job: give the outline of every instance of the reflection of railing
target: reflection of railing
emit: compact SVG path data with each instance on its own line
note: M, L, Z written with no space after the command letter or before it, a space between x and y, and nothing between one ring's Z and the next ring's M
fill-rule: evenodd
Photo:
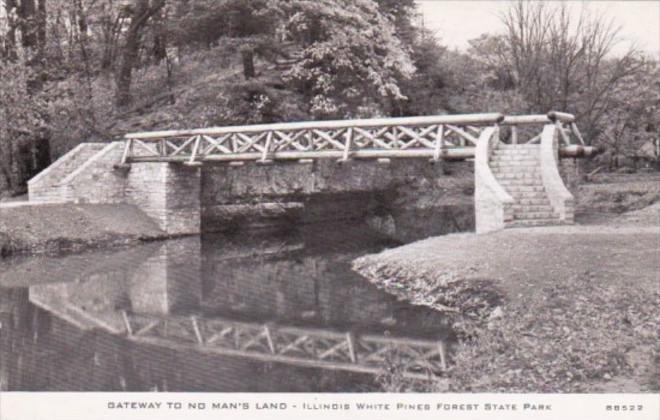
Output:
M191 165L198 165L204 161L236 162L253 161L264 163L276 160L301 160L333 158L343 161L351 159L410 158L429 158L434 161L442 159L461 159L473 157L478 138L485 127L499 125L511 127L510 143L517 144L525 129L533 125L557 123L564 145L564 152L570 154L584 154L584 142L571 114L551 112L545 115L507 116L495 113L355 120L319 121L224 127L189 130L132 133L125 136L126 141L121 163L144 162L180 162ZM540 133L527 139L527 144L540 141Z
M130 339L135 341L225 355L246 357L258 360L291 364L303 366L367 373L378 373L388 366L395 366L405 377L430 378L446 369L446 355L444 342L439 341L372 335L357 335L316 328L284 326L233 321L220 318L178 317L159 317L123 312L126 331Z

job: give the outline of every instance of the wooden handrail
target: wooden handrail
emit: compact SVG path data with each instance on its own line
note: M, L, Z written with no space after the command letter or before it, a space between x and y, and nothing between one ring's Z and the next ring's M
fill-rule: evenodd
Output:
M505 116L503 120L500 125L510 126L519 125L525 125L544 124L553 123L550 119L547 114L536 114L532 115L521 115Z
M130 133L125 135L125 139L139 139L143 140L202 135L218 135L238 133L249 133L275 131L284 131L317 129L366 128L383 127L399 125L412 126L443 124L466 125L490 125L500 123L505 117L499 113L482 113L478 114L446 115L410 117L366 119L318 121L311 121L253 125L216 127L186 130L176 130Z
M560 112L554 111L550 111L547 115L549 119L553 122L557 121L569 123L573 123L575 120L575 116L571 114L567 113Z
M196 167L205 161L227 162L256 161L264 163L279 160L335 159L341 162L357 159L430 158L433 162L443 159L463 159L473 157L478 138L486 127L511 126L514 144L518 142L517 126L555 124L568 127L570 131L562 131L564 143L568 145L573 142L566 136L578 134L573 115L554 111L545 114L506 116L499 113L490 113L324 121L312 121L163 131L127 133L121 164L136 162L179 162ZM537 135L527 142L535 142L541 138Z

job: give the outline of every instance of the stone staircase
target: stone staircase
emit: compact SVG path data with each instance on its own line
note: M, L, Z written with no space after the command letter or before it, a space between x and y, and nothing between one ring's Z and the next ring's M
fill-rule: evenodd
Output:
M509 145L500 143L492 153L489 164L492 172L498 182L502 187L515 201L513 208L513 220L505 222L505 227L539 226L563 224L559 214L554 210L544 186L541 172L540 151L540 145Z
M82 143L61 157L46 169L30 180L28 182L29 200L33 202L61 202L65 201L62 182L72 173L82 165L106 147L107 143Z

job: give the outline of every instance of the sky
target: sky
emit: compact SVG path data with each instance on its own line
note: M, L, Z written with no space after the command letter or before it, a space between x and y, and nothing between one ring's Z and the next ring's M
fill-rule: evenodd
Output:
M510 2L502 0L478 1L418 0L419 10L423 16L424 26L433 31L444 45L462 50L466 49L468 45L468 40L475 38L484 33L502 31L502 26L498 14L506 10ZM565 2L574 10L579 11L581 7L586 6L589 11L607 16L614 19L615 23L621 27L622 42L615 48L614 52L623 52L632 41L639 48L656 57L660 57L660 0L632 1L570 0Z

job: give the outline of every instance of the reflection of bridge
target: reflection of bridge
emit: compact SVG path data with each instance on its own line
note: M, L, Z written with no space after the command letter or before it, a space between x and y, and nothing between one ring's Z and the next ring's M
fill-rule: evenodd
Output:
M432 378L446 369L447 359L445 341L373 334L356 334L323 328L291 326L239 321L219 317L181 316L170 315L161 316L133 313L108 311L93 313L59 297L55 299L41 297L38 293L31 293L30 301L82 329L99 329L115 334L125 334L130 341L186 351L197 351L205 353L229 356L243 357L264 362L276 362L306 367L374 374L393 369L406 377L423 378ZM48 287L50 293L55 289Z
M61 282L31 286L29 296L31 302L82 330L99 329L138 343L155 345L165 349L238 357L261 362L276 362L296 366L374 374L392 368L406 376L423 377L435 376L446 367L446 359L443 327L438 323L429 328L415 323L416 331L432 332L434 339L409 338L409 325L398 314L389 336L380 320L395 315L388 300L373 296L357 285L352 286L349 300L343 284L337 280L344 275L334 271L336 278L327 271L324 260L336 261L337 256L324 255L321 259L302 253L303 243L285 244L277 240L264 242L255 240L247 248L224 242L222 247L207 249L203 254L200 237L192 237L139 247L133 257L121 251L95 259L87 255L87 266L78 266L69 256L65 263L74 263L72 273L61 272ZM254 257L277 255L263 260L255 268ZM292 256L280 251L290 248L298 250ZM223 315L219 316L195 315L203 311ZM203 278L211 279L203 292ZM230 309L235 304L245 305L244 309ZM71 274L83 273L71 282ZM354 316L358 307L362 316ZM363 318L369 318L373 322L365 323ZM257 321L238 321L249 318Z
M318 328L300 327L242 322L220 318L184 317L160 317L123 312L124 325L129 339L140 342L225 355L245 357L268 362L278 362L304 366L367 373L380 373L389 366L401 371L404 376L427 378L446 369L446 355L444 342L438 341L368 334L356 335L349 332L339 332Z

